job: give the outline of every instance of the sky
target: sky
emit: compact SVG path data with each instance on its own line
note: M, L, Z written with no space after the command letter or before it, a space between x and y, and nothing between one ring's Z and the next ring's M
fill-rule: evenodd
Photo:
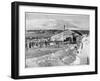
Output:
M64 24L65 26L65 28L68 29L83 30L89 30L89 15L79 14L58 14L44 13L38 13L30 12L26 12L25 15L26 19L25 17L26 21L26 30L41 30L39 29L44 30L50 30L48 29L52 30L56 29L59 30L63 30L64 28Z

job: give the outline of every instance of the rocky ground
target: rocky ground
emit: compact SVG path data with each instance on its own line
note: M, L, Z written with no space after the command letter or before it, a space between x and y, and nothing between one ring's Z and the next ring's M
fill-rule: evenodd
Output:
M71 44L67 46L65 46L62 48L45 48L33 49L35 50L31 49L26 51L26 67L45 67L56 66L60 66L69 65L67 66L72 65L84 65L89 64L89 41L88 41L89 39L87 38L83 40L83 47L77 54L78 49L77 51L74 47L76 46L72 44L71 46Z

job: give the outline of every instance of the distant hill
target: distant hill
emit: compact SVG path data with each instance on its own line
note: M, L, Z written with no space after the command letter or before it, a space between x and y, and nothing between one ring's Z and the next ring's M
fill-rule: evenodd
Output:
M82 33L83 34L88 34L88 36L90 32L88 31L90 30L71 30L75 32L76 31L78 31Z
M57 34L59 34L65 31L64 30L28 30L26 31L26 37L39 37L40 38L40 37L50 37ZM71 30L72 32L79 32L83 34L89 34L89 30ZM67 31L66 35L71 33ZM65 30L66 31L66 30Z

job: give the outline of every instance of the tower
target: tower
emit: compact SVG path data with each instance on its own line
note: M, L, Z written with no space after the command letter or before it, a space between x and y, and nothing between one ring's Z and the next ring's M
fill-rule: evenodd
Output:
M65 24L64 26L64 32L65 30Z

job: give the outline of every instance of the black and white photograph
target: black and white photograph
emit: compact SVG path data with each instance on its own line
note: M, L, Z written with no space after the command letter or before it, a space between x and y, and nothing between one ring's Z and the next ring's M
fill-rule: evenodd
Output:
M90 52L89 47L90 41L89 36L90 38L90 32L89 28L90 28L89 22L90 18L89 15L79 14L62 14L42 13L26 12L25 15L25 22L26 26L25 35L25 66L26 68L43 67L47 67L64 66L89 65L89 55L90 57L89 50Z
M63 76L81 75L92 74L97 74L97 7L91 6L71 5L51 4L45 3L41 3L21 2L13 2L12 5L12 50L11 63L12 67L11 72L11 77L15 79L34 78L50 77Z

